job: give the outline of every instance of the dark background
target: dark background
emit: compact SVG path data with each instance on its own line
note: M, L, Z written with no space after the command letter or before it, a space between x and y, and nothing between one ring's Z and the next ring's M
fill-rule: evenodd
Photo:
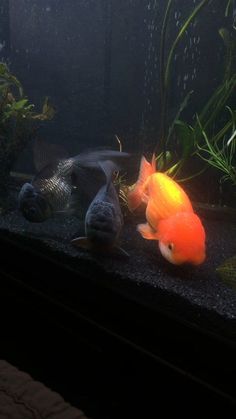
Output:
M114 135L121 137L124 151L152 153L156 144L160 147L160 95L159 91L160 35L166 1L147 0L2 0L0 8L0 58L7 60L11 70L20 80L30 101L36 105L36 109L40 109L47 95L58 111L52 121L43 123L38 135L47 141L63 144L70 154L76 154L87 147L102 146L119 148ZM173 120L181 102L190 90L194 91L182 117L190 122L194 114L200 110L222 79L225 57L225 48L218 32L221 27L232 27L232 14L226 19L224 14L227 1L215 0L207 5L192 23L188 31L178 45L172 65L169 101L169 123ZM167 33L167 51L173 42L182 24L200 0L175 0L171 12ZM31 170L32 159L30 147L19 159L17 168L23 171ZM203 201L209 198L202 189L202 179L197 179L192 192L195 199ZM212 178L212 184L209 188L218 195L218 183ZM199 170L190 163L190 167L186 166L187 175ZM231 192L226 187L226 195L231 196ZM171 148L175 150L176 145L173 141Z
M142 129L159 129L158 87L160 31L166 2L151 0L61 0L1 0L5 6L5 17L1 14L5 24L0 33L0 42L5 41L7 47L1 51L7 58L11 69L21 81L30 100L38 106L42 103L45 96L49 96L57 109L57 116L51 124L46 124L45 135L55 142L68 143L73 147L106 143L116 146L114 138L115 133L123 138L125 148L137 146L135 139ZM172 69L171 112L175 113L175 108L189 90L195 89L191 110L197 111L221 78L223 45L217 31L224 23L225 1L217 0L203 9L190 31L180 43ZM199 1L177 0L171 14L167 37L169 41L173 41L179 27ZM144 146L152 150L152 143Z

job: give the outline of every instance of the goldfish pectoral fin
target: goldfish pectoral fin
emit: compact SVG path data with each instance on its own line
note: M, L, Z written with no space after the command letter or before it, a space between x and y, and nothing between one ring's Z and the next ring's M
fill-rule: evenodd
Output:
M91 244L89 240L88 241L87 237L80 237L76 238L72 240L71 239L71 244L74 246L79 247L81 248L90 250L91 248Z
M146 224L139 224L137 227L137 229L142 236L144 238L148 240L157 240L157 235L156 233L148 223L144 223Z

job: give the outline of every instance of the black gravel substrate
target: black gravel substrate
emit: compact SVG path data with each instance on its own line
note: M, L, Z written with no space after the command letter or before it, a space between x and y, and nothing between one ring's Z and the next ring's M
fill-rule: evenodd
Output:
M10 360L62 394L67 400L76 405L80 393L78 406L96 418L116 419L120 416L124 403L128 403L131 415L139 411L138 406L134 406L129 390L129 385L142 394L148 384L137 381L139 374L148 381L153 372L160 380L156 384L161 398L175 397L180 405L182 391L189 391L188 397L194 402L199 401L199 410L207 402L210 408L214 402L217 410L221 400L236 403L234 389L231 384L235 369L234 357L236 341L236 290L226 286L216 272L217 266L236 253L236 223L202 218L207 233L207 260L200 266L175 266L168 263L161 255L155 242L144 240L136 230L137 219L126 220L119 244L131 255L127 258L117 255L96 255L74 248L70 243L71 239L84 233L84 224L75 216L58 216L41 224L33 224L26 221L17 210L0 216L0 240L14 252L6 257L11 261L2 261L1 272L4 264L9 267L9 279L17 277L18 266L25 265L20 277L20 282L13 280L10 286L17 299L24 282L31 293L36 290L47 298L39 302L39 312L49 313L50 322L75 331L82 341L86 336L85 354L76 360L77 349L68 347L63 369L58 370L62 350L60 346L64 338L60 331L55 350L40 343L45 333L41 334L35 328L33 341L28 334L28 317L41 294L31 302L32 295L27 290L24 299L24 314L19 320L24 327L27 336L26 349L20 349L21 329L16 353L12 345L5 347ZM83 371L84 382L78 384L75 375L70 384L61 379L62 374L71 377L76 362L79 375ZM41 254L55 265L55 272L44 273ZM156 396L150 394L147 398L143 397L143 410L148 400L151 413L155 410ZM109 403L105 395L109 393L110 381L118 387L117 394L111 393ZM100 386L97 381L102 373L108 382L98 390ZM35 354L40 346L40 361L35 361ZM99 405L103 405L103 412L98 415ZM24 357L32 353L32 361ZM180 377L187 381L181 384L179 375L181 369ZM87 346L93 349L90 357ZM15 318L10 328L15 329ZM121 384L123 389L121 397L119 388ZM122 380L127 380L127 389ZM19 310L23 307L19 299ZM16 262L20 255L20 265ZM56 364L52 368L52 358ZM89 376L95 380L92 384ZM6 323L7 331L10 326Z
M43 223L34 224L27 221L16 211L15 211L0 217L0 229L2 233L7 231L15 235L15 239L25 237L34 239L45 245L47 251L51 250L52 255L59 255L61 261L64 256L66 263L80 270L82 260L95 268L110 274L110 279L116 287L122 286L124 280L132 282L138 290L146 288L149 292L144 292L145 298L149 293L149 300L155 304L155 298L158 298L158 293L165 291L171 295L182 298L182 302L189 303L200 310L204 309L217 314L228 320L236 320L236 291L223 283L221 279L216 272L216 268L226 259L236 254L236 223L219 221L203 220L206 231L207 241L207 257L205 263L199 266L175 266L170 264L161 256L156 242L144 240L136 230L136 220L125 224L120 243L123 248L129 253L130 257L126 259L116 255L92 255L86 251L81 251L71 245L70 240L78 235L84 235L83 222L73 216L58 216Z

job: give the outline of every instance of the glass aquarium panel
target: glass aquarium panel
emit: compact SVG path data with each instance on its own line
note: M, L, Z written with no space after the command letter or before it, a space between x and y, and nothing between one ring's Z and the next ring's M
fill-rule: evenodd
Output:
M27 244L27 249L50 255L68 269L72 266L81 275L80 266L87 267L90 277L100 282L96 275L98 266L115 289L132 289L129 298L141 300L153 307L166 311L211 332L235 340L236 294L236 32L236 5L234 0L66 0L2 0L0 7L0 227L2 240L10 237L20 248ZM170 295L172 303L165 307Z

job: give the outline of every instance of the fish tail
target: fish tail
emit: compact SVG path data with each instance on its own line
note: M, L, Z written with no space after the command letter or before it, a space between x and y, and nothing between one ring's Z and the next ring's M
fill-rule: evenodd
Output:
M153 163L149 163L144 156L142 156L139 173L138 180L135 185L134 187L128 194L127 201L128 199L128 206L130 210L130 211L134 211L136 209L144 202L146 202L146 196L144 193L145 188L148 177L154 173L155 173L155 155L153 155L152 162Z
M125 152L121 152L112 150L95 150L91 151L83 152L78 155L74 157L74 164L82 168L88 168L97 169L98 167L98 162L111 161L116 163L117 164L122 165L128 160L126 159L130 157L130 154Z
M156 158L155 153L153 153L152 158L151 164L152 170L153 172L151 173L155 173L156 171Z
M129 192L127 198L128 207L131 212L135 211L142 203L142 189L139 185L135 185L134 189Z
M68 159L69 155L68 151L61 145L60 144L48 143L45 141L37 137L34 142L33 147L33 161L36 171L39 172L46 167L51 164L53 164L58 161L64 159Z
M106 181L107 189L109 189L113 177L113 173L120 170L120 168L118 164L110 160L105 160L107 161L99 161L98 163L100 167L104 173L106 178Z

